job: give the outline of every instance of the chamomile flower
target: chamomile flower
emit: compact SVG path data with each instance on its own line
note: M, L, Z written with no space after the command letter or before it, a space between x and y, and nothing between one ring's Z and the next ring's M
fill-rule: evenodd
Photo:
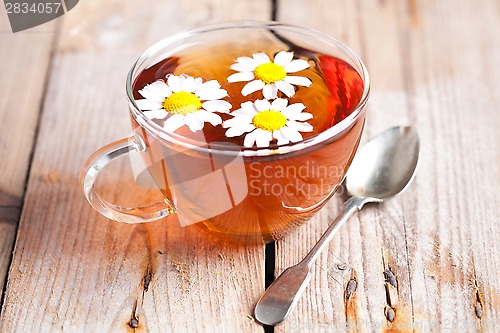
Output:
M241 108L230 113L235 117L223 122L222 126L228 129L225 134L228 137L235 137L240 136L246 133L244 140L244 146L249 148L256 144L259 148L264 147L268 147L273 139L277 140L277 145L283 145L292 142L297 142L303 139L301 132L311 132L314 127L305 121L312 118L312 114L302 111L305 109L305 105L301 103L297 103L289 105L287 99L278 98L271 102L267 100L257 100L254 102L249 101L241 104Z
M276 99L278 90L285 94L286 96L291 97L295 94L295 89L293 85L304 86L308 87L312 84L311 80L305 77L289 75L289 73L294 73L308 68L309 64L306 60L298 59L293 60L293 52L280 51L275 56L272 62L266 54L261 52L253 54L252 58L244 56L236 59L236 61L230 68L239 72L233 74L228 77L228 82L238 82L251 81L242 88L242 94L246 96L254 92L262 89L264 98L269 99Z
M196 78L183 74L179 76L170 74L166 76L166 81L159 80L147 85L138 92L145 98L136 100L137 105L149 119L165 119L163 127L167 132L173 132L186 124L192 132L200 131L204 126L204 122L208 122L215 126L222 123L222 118L214 112L228 113L232 106L228 101L221 100L228 95L226 90L219 88L222 86L215 80L208 81L203 83L202 78Z

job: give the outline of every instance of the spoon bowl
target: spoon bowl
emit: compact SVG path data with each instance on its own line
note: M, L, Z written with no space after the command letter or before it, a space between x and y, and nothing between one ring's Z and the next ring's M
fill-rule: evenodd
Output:
M411 127L393 127L380 134L366 144L356 156L346 176L346 186L352 197L346 201L342 212L332 223L314 246L301 262L286 269L268 288L260 298L255 308L255 319L265 325L276 325L287 317L300 297L311 277L310 269L321 253L328 245L340 228L355 211L360 210L367 202L381 202L402 192L408 185L414 177L418 162L419 154L419 140L416 130Z
M403 191L411 181L414 176L418 161L419 153L419 140L416 130L412 127L394 127L385 131L369 142L364 147L356 156L346 175L346 186L348 191L352 196L378 199L382 200L387 199Z

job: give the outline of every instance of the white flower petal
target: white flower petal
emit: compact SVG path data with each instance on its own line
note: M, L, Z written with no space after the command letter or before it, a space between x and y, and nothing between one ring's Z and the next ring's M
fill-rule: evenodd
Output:
M293 86L289 83L284 81L276 81L275 84L278 89L279 90L283 92L286 96L291 97L295 94L295 90Z
M284 126L284 127L280 129L281 134L285 137L292 142L297 142L302 140L302 135L296 130L286 126Z
M229 114L235 117L240 118L242 117L249 118L251 122L251 118L252 120L256 113L256 112L249 113L251 112L241 109L237 109Z
M211 81L207 81L204 83L202 85L204 89L208 89L215 90L220 88L221 87L220 83L216 80L209 80Z
M254 65L245 64L247 63L236 62L230 66L230 69L241 72L254 72L252 71L256 68L255 67Z
M185 75L181 75L179 78L180 80L180 87L182 91L189 92L193 92L194 90L195 79L193 77Z
M253 57L256 61L258 65L271 62L270 58L265 53L261 52L253 54Z
M273 133L273 137L277 140L277 145L281 145L288 144L290 141L284 136L283 135L279 130L275 130Z
M312 81L308 78L300 76L287 76L282 80L291 84L308 87L312 84Z
M255 106L253 102L249 101L246 102L242 103L241 102L241 107L242 108L235 111L234 110L232 114L240 113L249 115L253 117L254 116L258 113L258 111Z
M248 148L252 147L254 145L256 138L256 131L258 130L254 130L254 131L247 134L244 139L244 146Z
M178 76L172 75L168 75L167 78L167 82L169 87L172 91L173 92L179 92L182 90L181 87L180 79Z
M194 115L205 122L208 122L214 126L221 124L222 124L222 118L218 115L214 113L205 110L201 110L197 112Z
M273 138L272 133L268 131L257 128L255 131L256 135L256 143L257 147L261 148L264 147L268 147Z
M240 126L252 124L252 121L253 117L251 116L241 115L243 116L237 116L233 118L227 120L223 122L222 126L225 128L234 127L238 127Z
M300 113L294 112L288 112L288 110L285 110L281 112L286 116L288 120L294 120L303 121L311 119L314 116L310 113L304 112L298 112Z
M292 52L281 51L277 53L274 58L274 63L284 67L290 63L292 61L293 57L293 52Z
M146 99L150 101L157 102L161 103L165 98L162 94L158 94L157 91L156 91L150 87L152 85L148 85L143 88L144 89L139 90L139 94L143 96Z
M215 100L215 98L213 97L217 97L217 99L220 99L228 96L228 94L226 90L224 89L219 89L215 91L212 97L206 100Z
M189 128L192 132L196 132L202 129L204 124L204 122L202 118L197 115L198 111L194 113L190 113L185 115L184 117L184 121L185 123Z
M215 112L228 113L232 106L229 102L222 100L212 100L210 101L206 101L202 103L202 108L206 110L211 112Z
M292 113L299 113L303 111L306 107L303 103L295 103L290 105L286 108L286 110L287 112Z
M170 96L172 92L171 90L166 83L162 80L158 80L149 85L150 87L151 88L158 92L161 96L166 97Z
M194 81L193 88L192 92L196 92L198 88L202 85L203 81L202 78L196 78Z
M285 71L288 73L292 73L300 71L305 69L309 67L310 66L308 62L305 60L301 59L297 59L292 61L284 67Z
M239 119L238 121L245 121L248 123L252 122L253 117L257 114L257 111L248 111L241 109L239 109L230 113L234 118Z
M255 128L256 127L252 124L243 124L239 126L235 126L228 129L225 134L228 137L233 137L240 136L245 133L253 131Z
M184 116L183 116L179 114L174 114L166 119L162 129L166 130L168 132L173 132L184 125Z
M146 99L140 99L135 101L139 109L144 111L147 110L155 110L160 109L163 107L162 102L156 102Z
M269 99L273 99L277 97L277 92L278 90L275 84L266 84L263 89L263 94L264 98Z
M248 69L245 71L253 71L258 65L257 61L255 59L248 57L244 56L242 57L238 57L236 60L237 63L241 63L243 65L247 66Z
M288 99L278 98L272 102L272 109L278 111L282 111L286 109L288 104Z
M158 80L154 82L145 86L142 90L139 90L139 92L143 97L152 101L159 102L161 103L166 97L170 96L171 92L170 88L168 87L166 83L160 80Z
M224 97L228 96L228 94L226 90L222 89L218 89L199 95L198 97L202 100L207 100L212 101L224 98Z
M201 85L198 86L196 92L195 90L195 94L199 97L202 95L210 95L211 92L219 89L220 88L220 84L215 80L211 80L201 84Z
M147 118L152 119L163 119L169 114L163 109L157 109L159 110L144 111L143 113Z
M231 75L227 78L227 81L231 83L234 82L241 82L253 80L255 77L253 72L238 72L240 73L235 73Z
M254 103L256 109L260 112L267 110L273 109L271 104L268 100L264 99L265 100L256 100Z
M306 108L304 104L300 103L295 103L291 105L290 105L284 110L281 112L290 120L300 120L302 121L310 119L314 116L311 113L301 112Z
M198 87L195 93L201 100L213 100L223 98L227 96L227 91L223 89L220 89L220 85L216 80L212 80L204 83Z
M242 95L247 96L252 93L256 91L260 90L264 88L265 84L263 81L259 80L255 80L248 83L243 87L242 91Z
M287 120L286 126L295 130L302 132L309 132L313 131L313 126L306 122L298 122L293 120L289 120L288 122Z

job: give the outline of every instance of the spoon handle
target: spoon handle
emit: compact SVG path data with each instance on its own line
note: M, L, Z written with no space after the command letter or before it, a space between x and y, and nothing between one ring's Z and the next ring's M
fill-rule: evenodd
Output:
M255 318L263 324L270 325L275 325L281 322L288 316L300 297L311 277L310 269L320 254L327 246L335 234L350 216L354 212L362 207L365 202L364 198L352 197L346 201L342 212L331 224L316 244L301 262L286 269L266 290L257 303L255 310Z
M344 204L343 210L335 220L331 223L327 229L322 235L321 237L309 252L302 260L299 264L306 264L309 270L317 259L321 253L329 244L333 238L336 233L344 224L355 211L361 209L365 202L367 198L354 197L350 197Z

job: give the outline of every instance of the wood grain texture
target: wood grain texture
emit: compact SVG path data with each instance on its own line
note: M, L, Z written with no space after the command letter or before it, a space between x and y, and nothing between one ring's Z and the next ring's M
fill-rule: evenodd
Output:
M226 0L129 2L85 0L63 18L50 67L55 22L12 36L5 17L0 18L0 59L3 69L0 84L0 146L2 174L0 181L0 287L10 261L10 254L21 207L39 114L43 111L0 322L0 332L89 332L116 331L263 332L251 317L254 305L264 288L264 251L262 247L241 247L220 243L191 228L180 228L175 217L147 225L131 226L109 221L95 213L84 199L78 185L78 171L89 154L102 145L130 134L124 90L125 75L135 58L152 43L177 31L215 21L243 18L269 19L271 0L237 1ZM317 263L311 283L289 319L275 328L275 332L332 331L496 332L500 330L500 225L500 199L496 192L500 186L500 115L496 109L500 102L500 38L500 3L492 0L469 1L385 0L278 0L278 20L317 28L347 43L361 56L370 70L372 86L364 142L387 127L400 124L416 125L421 137L422 153L418 176L406 193L382 205L372 205L352 217ZM301 259L338 213L344 196L338 195L309 223L276 245L276 273ZM142 201L154 199L150 192L127 193L127 182L116 179L130 172L126 163L116 163L103 184L103 194L115 200Z
M50 59L50 53L54 36L55 24L50 23L43 27L32 28L28 31L13 34L10 29L6 12L2 11L0 15L0 62L2 66L2 80L0 80L0 168L1 172L0 183L0 289L3 289L7 272L11 259L11 254L17 226L20 217L25 185L37 127ZM21 90L23 95L21 99Z
M78 172L87 156L102 145L128 135L130 130L124 87L126 74L134 60L152 43L177 31L211 22L242 18L268 19L271 11L269 1L236 2L227 0L130 2L86 0L65 15L53 62L26 198L0 322L0 332L170 332L174 331L261 332L262 328L250 318L254 302L264 289L264 248L232 246L210 239L191 228L180 228L175 216L151 224L134 226L112 222L100 216L88 205L78 185ZM125 192L119 182L114 189L109 187L105 194L116 199Z
M422 151L418 174L414 183L404 194L382 205L367 207L350 220L315 266L315 274L305 294L288 320L275 328L277 332L301 331L313 329L317 331L418 331L476 331L495 332L500 329L499 274L500 199L496 192L500 185L500 133L500 115L496 110L500 97L499 80L500 43L496 32L500 30L500 5L494 1L375 1L282 1L278 1L278 20L317 28L347 43L362 57L371 73L372 89L364 141L387 127L400 124L415 125L420 134ZM277 243L276 273L299 261L337 214L342 201L338 194L311 222L283 241Z

